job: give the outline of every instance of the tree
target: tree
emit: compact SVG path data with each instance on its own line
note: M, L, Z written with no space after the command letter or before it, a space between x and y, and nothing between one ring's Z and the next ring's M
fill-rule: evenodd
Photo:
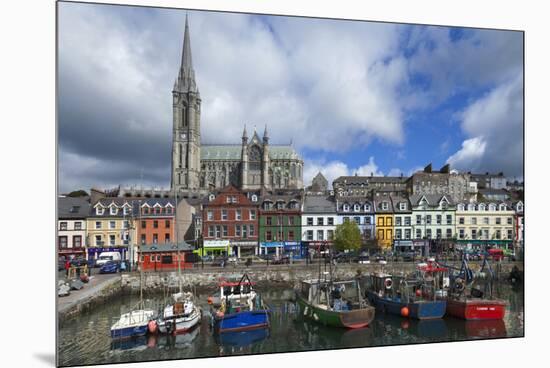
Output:
M334 244L338 250L356 250L360 249L362 243L361 234L358 226L355 222L351 221L345 221L344 223L336 226L334 238Z
M88 196L88 193L86 191L82 190L75 190L77 191L73 191L66 195L69 197L81 197Z

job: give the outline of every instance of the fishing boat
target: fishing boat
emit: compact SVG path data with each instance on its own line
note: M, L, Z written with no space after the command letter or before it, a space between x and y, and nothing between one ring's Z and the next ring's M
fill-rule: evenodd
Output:
M252 288L254 284L250 279L246 272L238 282L223 281L219 283L219 294L217 298L210 297L208 301L211 305L211 318L212 324L216 333L220 333L245 331L263 328L268 328L270 324L270 312L269 308L259 293Z
M504 300L493 297L493 283L494 275L486 254L485 256L480 271L476 274L471 270L465 257L463 257L461 267L458 271L455 267L455 273L451 275L451 284L449 288L449 293L447 301L447 314L451 316L467 320L496 320L504 318L507 302Z
M193 294L189 292L184 293L180 292L180 293L173 294L173 302L166 306L156 322L159 332L165 334L176 334L188 332L196 326L201 320L202 314L200 309L194 302Z
M295 291L299 315L303 316L314 321L327 326L354 329L360 328L368 326L374 318L375 314L375 308L368 304L361 294L360 286L357 280L338 281L316 279L302 281L299 289Z
M112 339L132 338L133 337L143 336L147 333L149 321L153 320L155 314L153 310L147 310L142 309L138 310L133 310L128 313L122 314L119 319L110 329Z
M446 268L440 267L433 265L419 264L416 273L410 276L398 276L385 273L382 269L378 272L371 274L367 280L368 285L366 294L369 301L379 310L385 313L389 313L419 320L442 318L445 313L446 307L444 288L442 284L444 278L436 274L446 272Z

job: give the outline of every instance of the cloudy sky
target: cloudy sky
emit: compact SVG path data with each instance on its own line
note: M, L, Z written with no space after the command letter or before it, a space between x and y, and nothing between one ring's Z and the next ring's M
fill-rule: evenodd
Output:
M523 176L523 35L517 32L300 18L189 11L189 16L193 62L202 100L202 140L206 143L239 143L244 123L251 130L255 124L261 133L267 123L272 143L292 143L305 160L304 180L307 184L319 170L331 181L341 175L407 175L431 162L436 169L448 163L457 170L502 172L511 177ZM179 68L186 11L178 10L70 3L59 3L58 62L58 104L59 180L60 191L138 184L169 187L172 118L171 91Z

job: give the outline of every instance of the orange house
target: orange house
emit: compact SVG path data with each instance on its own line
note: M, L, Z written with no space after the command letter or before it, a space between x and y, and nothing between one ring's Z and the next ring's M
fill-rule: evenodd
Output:
M140 204L138 217L136 219L136 233L137 237L136 241L139 246L145 245L166 244L171 244L176 242L175 235L175 203L174 199L167 198L149 199L145 200Z

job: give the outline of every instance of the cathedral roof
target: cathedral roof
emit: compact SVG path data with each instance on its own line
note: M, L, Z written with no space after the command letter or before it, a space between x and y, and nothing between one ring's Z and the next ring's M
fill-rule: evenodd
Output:
M203 145L201 147L201 160L240 160L242 147L241 145ZM301 159L292 146L288 145L271 145L268 147L270 159Z

